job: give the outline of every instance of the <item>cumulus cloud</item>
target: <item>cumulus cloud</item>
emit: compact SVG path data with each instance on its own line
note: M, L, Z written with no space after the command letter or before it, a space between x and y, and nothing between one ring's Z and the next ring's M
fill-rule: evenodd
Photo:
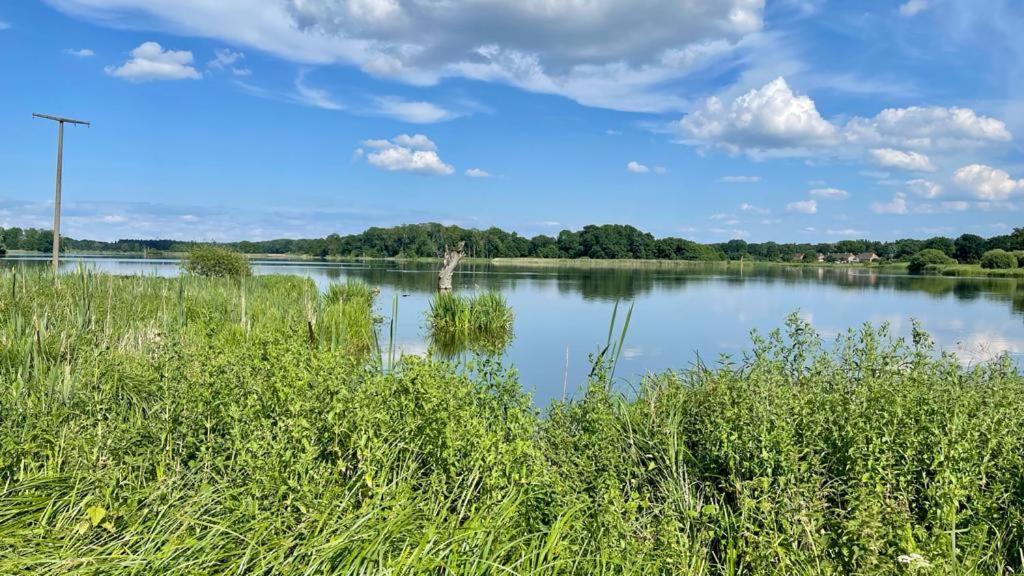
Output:
M905 196L901 194L896 194L890 202L875 202L871 204L870 208L874 213L881 214L906 214L908 211L908 205Z
M357 150L357 155L361 156L365 153L366 161L372 165L390 171L401 171L424 175L449 175L455 172L454 167L443 162L438 154L436 144L425 136L420 134L408 135L403 134L389 140L365 140L362 145L369 150L368 152L361 148Z
M519 0L456 0L444 2L417 2L398 0L195 0L61 0L54 4L64 11L101 22L118 19L140 27L148 26L258 49L295 62L316 65L337 63L354 65L373 75L426 86L452 76L506 83L526 90L567 96L583 104L635 111L662 111L683 109L687 101L662 88L734 51L740 41L762 29L764 0L628 0L523 2Z
M626 167L627 171L638 174L643 174L651 172L648 166L642 164L635 161L629 161Z
M105 68L107 74L134 82L162 80L200 79L202 75L192 66L193 56L190 51L184 51L164 50L160 44L150 41L142 44L131 51L129 60L119 67L109 66Z
M1005 200L1019 191L1024 190L1024 179L1014 180L1007 172L986 165L978 164L972 164L958 169L954 174L954 182L977 198L986 201L994 201Z
M477 168L470 168L465 171L465 175L469 177L476 178L487 178L492 177L490 173L484 170Z
M942 191L941 185L935 183L924 179L913 179L906 182L907 187L910 192L919 197L927 199L934 199L941 195Z
M822 188L816 188L809 191L809 194L813 197L825 199L845 199L849 197L849 193L844 190L831 187L824 187Z
M677 123L677 128L690 140L696 143L722 146L733 152L768 150L797 150L816 145L834 142L837 136L837 129L820 115L812 99L805 95L795 95L784 78L779 77L758 89L749 91L727 104L716 97L711 97Z
M1013 138L1003 121L978 114L970 108L914 107L885 109L872 118L855 117L845 124L844 133L847 142L865 146L910 148L917 149L963 149L1008 142Z
M813 214L817 213L817 202L812 199L809 200L797 201L787 204L786 208L787 212L807 214Z
M740 210L744 212L760 214L769 214L770 210L763 208L757 206L746 202L740 204Z
M86 48L80 49L65 49L64 52L69 55L78 58L82 58L82 59L91 57L95 55L94 51L90 49Z
M761 181L761 176L751 176L735 175L733 176L724 176L718 179L720 182L729 183L756 183Z
M832 122L822 117L810 96L796 93L784 78L780 77L735 98L711 97L696 106L691 112L669 126L669 130L679 134L683 142L691 145L722 148L733 154L743 152L755 157L795 155L828 155L851 159L867 155L882 165L913 170L935 170L922 150L950 153L1004 145L1012 140L1012 135L1003 121L980 114L969 108L922 107L918 106L886 109L871 117L853 117L844 123Z
M913 171L934 172L935 168L932 164L928 156L914 151L905 151L888 148L881 148L879 149L871 149L869 152L872 158L878 165L886 167L895 168Z

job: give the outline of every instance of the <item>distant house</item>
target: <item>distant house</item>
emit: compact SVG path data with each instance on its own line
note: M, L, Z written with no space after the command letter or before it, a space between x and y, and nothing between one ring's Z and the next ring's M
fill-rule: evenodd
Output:
M852 253L833 253L828 255L828 261L832 262L843 263L857 263L857 256Z
M863 263L871 263L880 260L880 257L876 253L872 252L865 252L857 255L856 258L858 262Z
M826 255L822 253L816 253L816 258L817 262L821 263L825 262L826 259Z
M800 252L793 254L792 259L792 261L796 262L800 262L804 260L806 254L802 253L798 253Z

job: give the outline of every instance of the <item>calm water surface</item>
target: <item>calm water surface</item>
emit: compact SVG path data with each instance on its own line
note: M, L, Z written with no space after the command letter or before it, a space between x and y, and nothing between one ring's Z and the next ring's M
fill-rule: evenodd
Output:
M540 406L562 395L568 349L568 388L571 395L589 371L588 356L604 345L614 301L635 302L635 309L617 374L636 381L641 374L688 367L698 353L706 361L713 361L723 354L738 355L749 348L751 330L769 331L782 325L787 314L797 311L828 340L851 327L889 322L895 334L909 336L912 318L920 321L942 349L954 352L965 362L976 362L1007 351L1019 362L1024 358L1024 280L1006 279L917 277L854 268L753 266L744 268L709 265L678 268L603 269L503 267L486 264L462 264L454 281L458 291L500 290L515 310L515 338L506 355ZM390 315L392 295L399 294L396 346L408 354L423 354L427 349L424 315L436 285L435 266L421 263L371 262L307 262L257 261L256 274L294 274L309 277L323 288L331 283L358 280L381 288L378 313ZM176 260L68 257L64 265L69 271L82 263L97 270L118 274L176 275L180 269ZM46 258L8 257L0 262L4 266L48 266Z

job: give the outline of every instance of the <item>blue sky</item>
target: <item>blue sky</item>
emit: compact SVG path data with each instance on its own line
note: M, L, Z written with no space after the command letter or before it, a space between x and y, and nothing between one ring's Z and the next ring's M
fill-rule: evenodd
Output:
M50 226L56 128L30 112L82 117L94 127L66 129L64 234L88 238L157 237L222 240L317 236L361 231L369 226L434 221L477 227L497 226L529 235L596 223L628 223L662 236L675 235L707 242L731 239L798 241L1004 233L1018 224L1024 189L1024 4L993 0L827 1L691 0L450 0L51 0L44 2L6 0L0 11L0 226Z

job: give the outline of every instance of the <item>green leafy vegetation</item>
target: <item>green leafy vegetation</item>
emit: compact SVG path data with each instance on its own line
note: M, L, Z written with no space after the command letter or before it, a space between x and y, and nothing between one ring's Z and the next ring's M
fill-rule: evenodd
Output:
M464 242L467 256L471 258L608 259L715 261L817 262L818 253L830 261L841 255L875 253L884 261L905 262L922 250L934 249L962 263L976 263L984 252L992 249L1024 250L1024 228L1017 228L1010 234L984 238L969 233L956 238L903 239L887 242L859 239L851 239L825 243L779 243L771 241L756 243L735 239L720 243L702 244L686 239L670 237L659 238L628 225L588 225L577 231L561 230L557 236L539 235L529 239L494 227L482 230L427 223L382 228L372 227L361 233L343 236L335 234L322 238L232 242L223 246L248 254L285 254L308 257L439 258L444 254L444 247ZM171 240L126 239L110 242L65 238L62 245L71 250L100 252L181 253L190 251L197 243ZM50 232L45 230L10 228L0 231L0 236L10 249L50 251Z
M985 252L981 258L980 263L981 267L987 269L1014 269L1018 267L1018 258L1012 253L1000 249L996 249Z
M955 264L955 260L939 249L929 248L921 251L911 257L908 266L908 271L917 274L922 273L932 266L941 266L951 264Z
M224 247L211 245L198 245L191 248L181 265L187 273L198 276L213 277L241 278L251 276L251 267L248 259L245 255Z
M892 338L885 327L844 333L826 350L812 328L793 317L784 330L754 337L749 355L646 378L626 395L614 392L613 364L629 321L614 322L585 394L537 413L512 372L482 358L460 369L444 361L406 357L387 370L324 335L327 307L372 302L373 292L361 286L336 286L320 297L311 280L274 276L235 280L185 276L179 279L98 277L83 270L56 283L47 273L0 272L0 574L525 574L1002 574L1020 572L1024 532L1024 380L1008 358L966 368L950 355L937 357L927 336L916 330L910 343Z
M449 292L439 292L431 301L427 316L430 339L434 349L445 356L452 356L466 350L470 350L492 354L498 353L505 349L511 341L513 334L514 313L504 298L499 292L485 292L471 296L464 296Z

